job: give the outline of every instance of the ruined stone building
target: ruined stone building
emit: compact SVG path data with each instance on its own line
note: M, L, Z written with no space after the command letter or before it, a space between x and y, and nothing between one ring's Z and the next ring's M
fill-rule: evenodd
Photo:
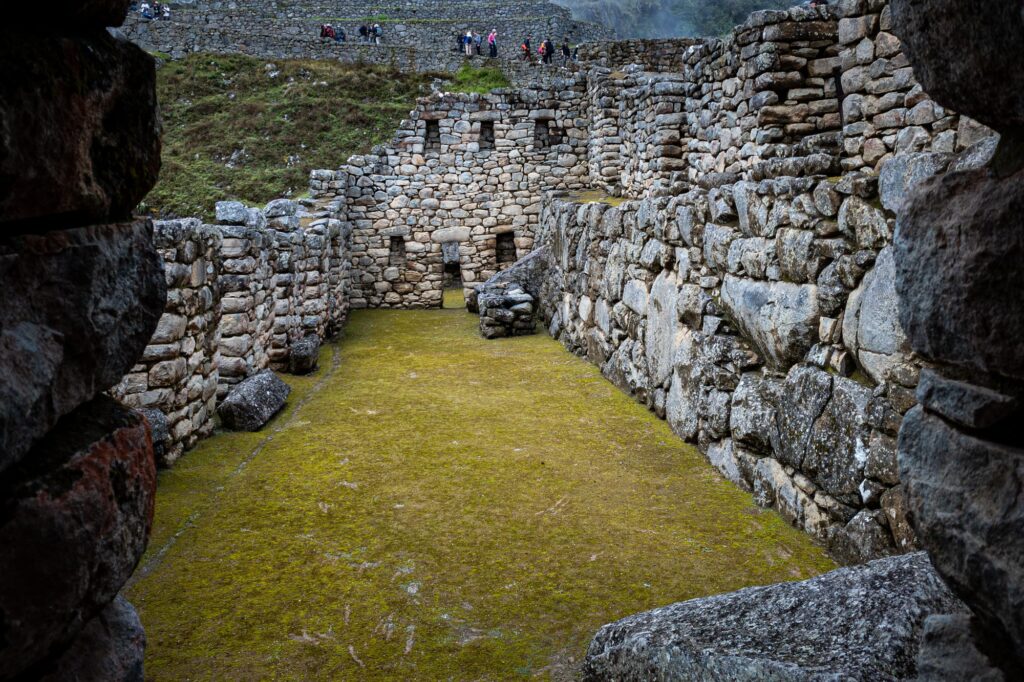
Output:
M81 27L56 31L27 9L5 30L0 89L0 273L5 300L0 319L4 366L0 420L4 586L0 591L0 679L68 679L67 670L98 670L91 679L141 679L141 627L120 591L144 548L153 511L155 464L169 466L213 430L217 406L238 383L264 369L294 369L299 343L335 336L353 308L441 308L446 288L460 287L471 307L499 306L493 288L514 285L521 316L502 310L510 330L531 330L533 314L556 339L698 446L720 474L817 540L847 567L814 579L683 602L611 623L595 635L582 670L586 679L1019 679L1024 669L1024 450L1012 426L1022 411L1024 311L1021 134L1024 124L1024 18L1018 3L1001 0L982 10L958 0L855 0L755 14L722 39L586 43L574 67L482 96L439 92L421 99L389 143L311 174L308 201L275 200L262 209L222 201L214 222L133 220L130 212L155 181L159 153L152 59L107 26L122 23L126 2L96 1L67 8ZM249 51L212 30L182 41L187 23L142 27L131 20L132 37L160 49ZM539 27L510 12L508 32L587 31L558 12ZM255 10L210 4L207 22ZM435 39L411 23L405 27L417 49ZM309 56L301 39L272 52Z

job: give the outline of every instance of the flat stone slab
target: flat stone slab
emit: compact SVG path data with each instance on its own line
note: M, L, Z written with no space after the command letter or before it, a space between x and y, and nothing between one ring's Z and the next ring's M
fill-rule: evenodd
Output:
M913 677L925 618L933 614L965 612L965 608L943 583L924 552L919 552L840 569L802 582L782 583L687 601L631 616L601 628L591 642L584 666L584 680L761 680L889 680Z
M269 369L264 370L244 380L235 387L217 409L223 425L232 430L257 431L271 419L284 405L292 389Z

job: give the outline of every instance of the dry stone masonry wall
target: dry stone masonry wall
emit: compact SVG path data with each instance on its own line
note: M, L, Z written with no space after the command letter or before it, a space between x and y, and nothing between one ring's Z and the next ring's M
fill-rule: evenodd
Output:
M439 307L446 284L460 284L468 291L532 250L541 208L541 193L548 188L580 189L586 186L587 121L580 116L585 91L581 79L557 80L550 89L499 91L486 95L438 94L421 102L409 119L403 122L391 145L375 149L371 155L353 157L339 171L314 171L311 190L316 198L343 197L341 217L352 227L352 307Z
M338 332L348 312L350 262L347 252L347 234L342 223L325 212L309 214L291 200L275 200L259 211L233 201L217 204L218 225L203 225L196 219L155 222L156 242L164 261L168 291L167 304L156 331L136 365L113 390L113 394L129 406L159 411L167 421L166 441L160 444L159 464L170 465L185 450L212 432L215 408L233 386L266 367L281 371L288 370L291 347L308 337L327 338Z
M404 69L447 72L457 69L464 61L455 39L472 29L485 37L492 28L499 31L499 58L514 64L521 41L531 35L535 44L548 37L555 41L567 40L572 43L613 37L612 31L602 25L575 21L566 8L541 0L519 0L515 2L474 2L467 0L416 3L403 6L382 6L376 2L337 3L309 0L298 2L259 0L252 2L210 2L202 0L177 6L169 19L147 20L134 13L123 27L129 38L144 48L180 58L194 52L239 53L269 59L336 59L341 61L391 64ZM379 23L384 31L381 45L368 45L359 41L358 26ZM344 43L319 38L320 25L327 23L346 29L347 39Z

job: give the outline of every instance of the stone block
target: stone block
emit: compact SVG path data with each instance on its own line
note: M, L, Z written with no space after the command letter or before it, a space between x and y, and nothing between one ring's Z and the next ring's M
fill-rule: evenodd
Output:
M149 429L143 417L102 395L64 416L44 439L39 441L20 466L7 472L0 493L6 507L0 526L0 573L5 577L0 584L0 636L5 645L0 651L0 676L10 679L72 640L93 617L112 601L133 571L146 546L154 511L156 472Z
M0 239L0 292L18 292L18 296L5 296L0 316L0 471L14 463L65 414L121 380L136 362L156 328L166 295L160 257L153 245L151 225L146 221L77 228Z
M787 582L687 601L637 614L602 627L591 641L583 667L583 680L683 680L726 679L736 681L839 679L900 679L913 677L923 623L930 614L962 613L964 608L935 572L924 552L874 561L861 566L843 568L803 582Z
M236 385L217 409L217 413L225 427L234 430L257 431L271 419L284 405L291 389L269 369L265 369Z
M48 221L32 228L35 232L130 218L134 208L155 184L160 166L160 131L157 113L154 60L135 45L100 28L65 37L50 29L50 19L60 7L47 7L47 20L39 23L38 28L6 32L0 46L0 121L0 150L0 223L41 220L48 216L61 216L60 221ZM97 1L81 3L58 3L102 14L114 3ZM65 20L74 20L74 10L60 16Z

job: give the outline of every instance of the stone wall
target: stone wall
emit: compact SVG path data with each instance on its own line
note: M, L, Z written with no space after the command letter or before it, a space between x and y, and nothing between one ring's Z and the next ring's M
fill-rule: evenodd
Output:
M697 443L721 473L825 543L841 559L852 563L915 547L894 457L899 416L913 405L918 373L898 324L893 295L892 214L874 205L877 183L866 177L836 181L818 177L743 182L669 197L626 202L618 206L551 199L545 206L540 242L552 249L554 263L542 296L542 310L552 336L601 367L605 376L664 418L681 438Z
M61 5L61 22L53 21L53 9L21 3L5 6L0 31L0 148L0 288L3 292L0 325L0 576L0 679L66 680L71 672L104 670L103 680L142 680L144 633L132 606L118 595L146 549L153 518L156 481L151 428L144 417L102 394L131 369L156 327L167 294L149 220L132 218L132 210L158 179L160 143L153 58L104 27L120 25L128 2L105 1Z
M338 5L314 0L292 3L263 0L243 3L207 2L177 7L169 20L147 20L134 13L123 27L129 38L144 48L180 58L192 52L241 53L268 59L337 59L341 61L392 64L400 68L451 73L466 59L457 48L456 38L471 29L485 36L494 27L499 32L499 57L513 65L523 38L531 35L536 46L543 38L574 43L612 37L612 31L601 25L574 21L567 9L541 0L505 3L481 2L419 3L385 9L372 3L347 3L340 17ZM366 22L381 24L384 32L381 46L360 44L357 27ZM319 26L325 23L344 28L348 39L343 44L319 37ZM513 77L519 72L512 68Z
M584 95L581 79L557 80L551 89L500 91L487 95L438 94L419 103L388 146L375 149L372 154L354 157L338 171L314 171L311 188L315 197L344 196L342 217L352 228L353 307L440 307L446 281L470 289L531 250L540 213L541 193L550 188L572 190L587 186L586 149L588 135L586 121L578 117Z
M289 369L289 348L308 334L327 339L339 330L348 313L349 281L348 232L329 211L307 214L290 200L275 200L259 211L233 201L217 204L218 225L203 225L196 219L155 222L156 242L164 261L168 291L167 304L156 331L136 365L111 392L131 407L159 410L167 420L167 442L163 445L158 463L170 466L181 453L212 432L215 407L237 383L266 367L281 371Z

